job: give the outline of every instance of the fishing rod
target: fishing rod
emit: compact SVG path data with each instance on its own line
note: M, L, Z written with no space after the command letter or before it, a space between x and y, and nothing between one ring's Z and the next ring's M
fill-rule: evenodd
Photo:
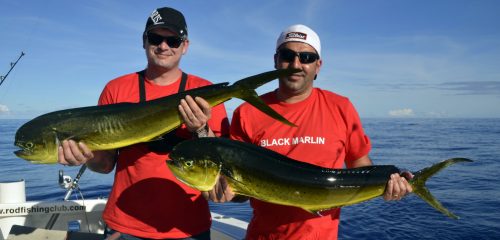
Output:
M15 62L11 62L10 64L11 66L9 70L5 76L0 76L0 86L1 86L9 74L13 69L19 61L25 54L22 50L20 57L19 55L19 57Z
M81 177L85 170L86 170L87 166L86 164L85 164L81 166L78 173L71 183L69 187L67 187L67 192L64 198L64 201L67 201L71 195L74 189L75 189L79 187L79 181Z
M59 185L67 190L63 200L68 201L73 191L74 190L79 187L79 181L82 175L85 171L87 168L86 164L85 164L81 166L81 167L75 178L73 180L68 176L64 176L63 172L61 169L59 172ZM51 217L47 223L45 229L52 229L60 214L58 213L54 213Z

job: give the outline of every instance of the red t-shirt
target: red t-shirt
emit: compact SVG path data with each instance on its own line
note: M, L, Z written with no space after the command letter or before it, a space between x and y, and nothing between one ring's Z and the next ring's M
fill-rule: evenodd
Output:
M277 101L275 92L267 93L261 97L268 105L299 127L290 127L265 115L246 102L234 111L231 127L231 138L255 144L272 150L296 160L306 162L328 168L343 168L346 162L354 161L368 154L371 148L369 138L365 135L358 115L353 105L347 98L325 90L314 88L310 96L301 102L290 104ZM299 208L268 203L252 198L253 216L247 231L247 239L337 239L340 208L323 212L321 217Z
M198 234L208 230L211 224L211 218L207 201L201 196L199 191L193 189L179 182L168 168L165 162L168 158L168 154L153 152L149 151L147 144L142 143L120 149L117 162L114 183L103 216L109 227L117 231L144 238L182 238ZM101 94L98 105L126 102L139 102L139 91L138 76L135 72L115 79L108 83ZM227 135L229 131L228 121L224 105L221 104L212 108L212 116L208 123L213 132L217 135ZM180 82L180 77L175 83L165 86L160 86L149 81L145 82L146 101L178 93ZM212 84L206 80L193 75L188 75L186 90ZM177 135L192 136L183 124Z

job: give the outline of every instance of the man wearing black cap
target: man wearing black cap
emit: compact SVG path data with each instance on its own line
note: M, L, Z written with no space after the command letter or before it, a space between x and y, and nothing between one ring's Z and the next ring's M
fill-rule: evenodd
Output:
M228 135L229 126L224 105L218 105L212 109L206 101L200 98L188 96L179 103L179 111L185 123L179 128L164 136L162 140L150 143L137 144L117 150L91 152L82 142L64 141L59 151L59 163L67 165L80 165L86 163L90 169L103 173L111 172L116 162L116 171L114 183L103 216L106 223L114 232L112 239L209 239L211 219L207 201L199 192L179 183L164 163L173 145L184 139L195 137L210 137ZM182 91L211 84L209 81L193 75L183 73L179 68L180 59L187 52L189 44L187 27L183 14L173 8L157 8L148 18L143 36L143 47L146 53L148 64L145 70L119 77L109 82L101 93L99 105L127 102L147 101Z

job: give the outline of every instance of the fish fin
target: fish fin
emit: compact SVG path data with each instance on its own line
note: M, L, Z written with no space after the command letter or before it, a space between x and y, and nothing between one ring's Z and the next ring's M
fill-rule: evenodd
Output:
M79 142L86 138L87 136L80 136L73 134L65 132L59 131L55 128L51 129L53 130L55 136L56 146L60 146L63 140L72 140L76 142Z
M185 139L176 135L176 130L179 128L175 128L170 130L169 130L163 133L158 136L152 138L146 141L147 142L151 142L156 141L173 138L177 138L181 140L178 141L184 140L186 140Z
M464 158L450 158L452 159L445 160L430 167L421 170L415 173L413 178L409 182L413 188L413 192L422 199L437 210L449 217L455 219L459 219L459 217L452 213L441 204L430 192L425 185L427 179L434 175L443 169L453 164L460 162L472 162L472 160Z
M333 208L328 208L318 209L316 208L312 209L308 209L302 208L306 211L310 213L319 217L322 217L327 215L331 213L325 211L329 211L335 208L338 208L336 207L331 207ZM325 213L327 214L324 214Z
M287 125L296 127L296 125L290 122L285 118L271 108L261 100L255 90L255 89L264 84L270 81L283 76L287 76L300 71L301 70L295 69L278 69L280 70L269 71L240 80L234 83L233 86L237 88L239 93L236 97L241 99L247 102L269 116Z
M318 217L324 217L324 215L320 213L323 211L319 210L314 210L302 208L303 209L310 213L310 214L314 215Z
M245 185L244 182L242 182L233 177L231 177L225 176L234 182L239 184L240 185L244 186Z
M155 137L147 141L148 142L150 142L162 140L164 139L163 135L157 137Z
M304 210L308 212L313 215L320 217L326 216L321 213L327 210L330 210L328 209L321 209L313 208L315 209L301 208Z
M61 142L64 140L68 140L71 139L77 141L81 140L79 138L78 140L74 134L72 134L60 131L55 128L52 128L53 132L54 132L56 137L56 141L60 143Z
M319 217L323 217L324 215L323 216L322 211L308 211L311 213Z
M233 173L230 169L224 168L221 164L220 169L221 169L220 171L224 177L225 177L233 181L238 183L239 184L243 184L244 186L244 183L236 179Z

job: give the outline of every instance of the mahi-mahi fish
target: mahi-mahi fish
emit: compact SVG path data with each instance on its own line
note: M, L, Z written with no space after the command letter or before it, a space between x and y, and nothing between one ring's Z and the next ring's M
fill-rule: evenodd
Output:
M212 189L220 175L223 175L234 193L277 204L299 207L309 212L317 214L324 210L360 203L383 195L391 174L401 172L398 168L392 165L374 165L365 167L346 169L330 169L294 160L268 149L248 143L221 138L199 138L201 139L188 140L176 145L168 157L172 159L167 161L167 165L179 180L189 186L202 191L207 191ZM408 181L413 188L413 192L433 207L447 216L455 219L459 218L443 206L428 190L425 185L427 179L449 165L460 162L472 162L465 158L451 158L414 173L413 178Z
M226 82L193 89L165 97L149 101L136 103L122 103L99 106L93 106L69 109L48 113L35 118L21 126L16 133L14 144L22 149L14 152L18 157L37 163L57 163L58 147L63 140L71 139L77 141L82 141L92 150L106 150L119 148L142 142L146 142L160 138L164 134L178 127L182 122L178 109L180 102L186 95L203 97L212 107L235 97L248 102L264 113L288 125L294 125L269 107L260 99L255 91L256 88L274 79L292 74L298 71L294 69L278 70L266 72L246 78L240 80L231 85Z

